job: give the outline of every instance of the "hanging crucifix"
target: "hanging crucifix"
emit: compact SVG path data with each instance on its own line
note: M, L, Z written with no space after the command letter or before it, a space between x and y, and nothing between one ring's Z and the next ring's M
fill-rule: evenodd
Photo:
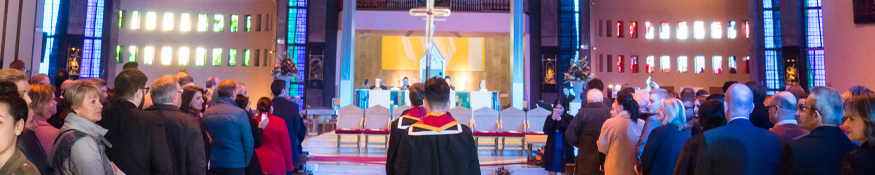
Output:
M425 16L426 24L426 36L427 42L425 54L425 65L426 63L424 74L426 76L421 76L423 81L433 76L429 73L431 72L432 56L431 52L434 47L434 22L438 20L434 16L449 16L451 12L449 9L434 9L434 0L427 0L425 8L419 8L411 9L409 12L411 16ZM422 64L422 62L419 63Z

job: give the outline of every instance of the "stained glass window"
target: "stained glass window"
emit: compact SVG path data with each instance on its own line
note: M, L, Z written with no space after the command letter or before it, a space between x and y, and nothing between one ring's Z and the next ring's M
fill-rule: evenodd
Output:
M618 21L616 25L617 26L616 29L617 37L619 38L623 38L625 32L623 32L624 30L624 21Z
M694 38L697 39L704 39L705 37L705 29L704 22L702 21L695 21L693 25L694 30L693 28Z
M129 52L128 62L137 62L137 49L138 49L137 47L132 45L133 46L129 46L128 52Z
M124 16L125 12L124 10L120 10L119 13L118 26L119 28L123 28L123 24L126 23L125 20Z
M646 68L645 66L646 73L653 73L655 68L655 59L653 55L648 55L646 58Z
M727 30L727 38L730 39L735 39L737 37L736 22L737 21L730 21Z
M720 21L716 21L711 23L711 33L712 39L721 39L722 37L722 33L723 29L722 24Z
M251 53L250 49L245 49L244 51L244 55L243 66L249 66Z
M689 63L688 61L688 57L686 56L678 56L677 60L678 66L678 73L687 73L687 68Z
M617 72L620 73L624 72L624 66L625 68L624 56L622 55L618 55L617 58Z
M807 0L805 4L804 13L806 42L806 46L808 62L808 73L807 81L808 87L822 86L826 86L825 79L824 58L825 60L824 49L824 38L823 17L822 0Z
M611 20L607 20L606 29L606 37L612 37L611 31L612 31L615 24L614 23L613 24Z
M190 52L189 48L187 47L180 47L178 51L179 57L179 59L178 64L181 66L187 66L189 62Z
M231 15L230 32L237 32L238 30L239 15L233 14Z
M155 52L153 47L151 46L146 46L144 49L144 62L142 62L146 65L150 65L153 63L154 57L154 52Z
M236 62L237 50L235 49L229 49L229 61L228 65L231 66L236 66L237 60Z
M102 42L104 15L104 0L88 0L87 4L84 37L81 62L80 67L80 78L100 78L100 73L103 52L101 51L103 47Z
M224 15L220 14L215 14L214 17L214 24L213 26L214 32L219 32L223 31L224 25Z
M212 52L212 66L221 66L223 57L222 56L222 48L214 48Z
M192 25L191 21L191 17L189 13L181 13L180 16L180 31L186 32L191 30L191 25Z
M650 21L646 21L645 24L645 38L648 39L654 39L655 35L655 32L654 27Z
M199 32L203 32L207 31L208 25L208 18L207 14L198 14L198 24L197 29Z
M206 57L206 52L205 48L199 47L197 49L196 47L195 64L197 66L203 66L205 65L205 61L207 56Z
M694 59L695 66L694 73L699 74L703 73L705 68L705 57L703 56L695 56Z
M173 29L175 21L174 20L174 16L172 12L165 12L163 18L162 25L162 29L165 31L169 31Z
M631 21L629 25L630 25L630 38L638 38L637 27L637 21Z
M157 17L156 12L150 11L146 13L146 29L148 30L152 30L156 29Z
M671 60L670 56L666 55L664 55L660 57L660 61L661 61L660 65L663 73L670 73L671 67Z
M140 23L140 16L138 11L132 11L130 23L130 28L133 29L139 29Z
M723 69L722 68L722 63L723 57L721 56L713 56L712 59L712 69L715 74L721 74Z
M630 69L632 73L638 73L639 71L638 57L637 55L633 55L629 57L631 58L630 59L631 65Z
M611 55L607 55L606 59L607 61L607 72L612 72L613 68L612 67L616 66L614 65L613 64L613 56Z
M683 22L678 22L677 27L677 39L683 40L687 39L689 35L688 32L689 29L686 22L682 21Z
M115 57L116 63L121 63L122 58L124 54L124 46L119 45L118 44L116 48Z
M161 54L161 64L164 65L170 65L172 61L172 48L170 47L164 46L166 47L162 47Z
M735 56L729 56L728 59L728 64L730 72L730 74L736 74L737 72L737 61Z
M670 28L670 24L667 22L661 22L660 33L660 39L670 39L670 32L671 34Z

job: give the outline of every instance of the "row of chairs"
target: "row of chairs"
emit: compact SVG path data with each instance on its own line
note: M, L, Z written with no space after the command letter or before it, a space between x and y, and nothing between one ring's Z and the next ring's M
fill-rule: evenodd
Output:
M499 112L492 109L484 107L473 111L464 107L458 106L448 111L455 119L461 123L470 127L477 141L481 137L494 139L493 152L495 153L499 152L499 145L498 140L501 139L501 153L503 153L506 146L505 142L507 138L521 138L520 151L525 150L526 143L525 135L534 135L543 134L543 126L546 119L551 112L545 109L538 108L525 112L512 107ZM365 109L358 108L354 104L338 109L337 128L335 132L337 136L337 143L338 153L343 145L348 145L355 144L356 150L360 150L361 137L365 136L365 150L370 145L369 140L369 136L383 136L387 142L390 130L389 125L394 118L399 118L402 111L412 108L408 106L403 106L390 110L388 108L378 105ZM343 143L340 136L356 136L356 142ZM385 146L388 142L380 143Z

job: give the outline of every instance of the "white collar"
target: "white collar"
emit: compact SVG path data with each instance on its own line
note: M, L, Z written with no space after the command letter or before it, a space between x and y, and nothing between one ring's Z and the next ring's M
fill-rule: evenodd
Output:
M731 122L737 119L744 119L749 120L749 117L735 117L729 120L731 121L728 122Z
M795 119L785 119L787 120L782 120L777 123L776 125L780 125L791 124L798 125L798 121Z

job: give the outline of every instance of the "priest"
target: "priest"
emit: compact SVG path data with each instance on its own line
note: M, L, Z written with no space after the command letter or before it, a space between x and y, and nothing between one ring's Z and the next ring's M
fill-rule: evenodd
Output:
M415 123L410 125L400 138L394 168L394 174L405 175L411 174L420 175L480 175L479 160L477 156L477 148L471 131L469 127L458 122L445 112L450 107L449 99L450 87L443 78L429 78L425 84L423 105L428 114Z
M409 97L412 108L402 112L400 117L392 122L390 126L391 130L389 137L386 165L386 171L387 175L395 175L394 168L396 161L398 145L400 143L401 137L406 135L407 128L411 125L419 121L423 117L425 117L427 113L426 109L422 106L424 97L424 83L415 83L409 90Z

